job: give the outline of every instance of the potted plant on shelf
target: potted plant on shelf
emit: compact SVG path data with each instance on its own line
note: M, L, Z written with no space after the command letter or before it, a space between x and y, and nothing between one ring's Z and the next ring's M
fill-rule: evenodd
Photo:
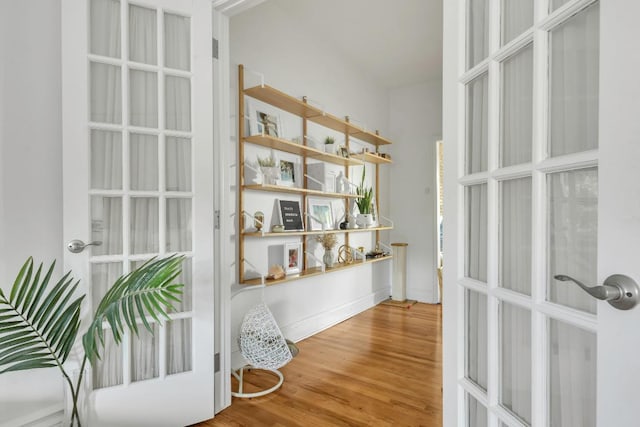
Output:
M270 185L275 185L280 175L280 168L276 166L276 161L272 156L268 156L264 158L257 156L258 161L263 177L263 183Z
M335 154L335 150L334 146L335 140L332 136L328 136L325 138L324 145L324 149L326 153Z
M179 302L182 285L173 283L181 271L182 256L175 255L162 259L152 259L137 269L117 279L96 307L82 339L83 356L77 361L80 365L77 376L70 374L68 360L73 362L73 358L69 358L80 331L82 302L86 295L75 295L79 282L74 280L68 271L52 288L47 287L55 267L55 260L47 271L43 271L42 264L34 271L33 258L28 258L18 274L8 296L0 290L0 373L40 368L58 367L68 387L71 398L72 408L65 407L65 425L80 427L85 415L81 402L88 402L88 396L83 396L82 385L87 362L92 365L101 357L106 333L111 333L116 344L120 343L126 330L131 331L133 336L138 336L139 322L153 335L153 330L147 319L153 319L160 324L162 318L169 319L167 311L174 309L171 302ZM104 327L105 322L110 328Z
M326 267L330 268L333 267L335 261L335 257L333 253L332 248L336 245L337 241L336 235L331 233L326 233L319 235L315 236L315 240L320 243L323 247L325 251L323 257L323 261Z
M369 227L373 224L373 219L371 210L372 206L372 197L373 199L372 187L365 187L365 169L363 166L363 170L360 184L356 190L356 194L359 196L356 200L359 212L356 218L356 224L359 226L364 228Z

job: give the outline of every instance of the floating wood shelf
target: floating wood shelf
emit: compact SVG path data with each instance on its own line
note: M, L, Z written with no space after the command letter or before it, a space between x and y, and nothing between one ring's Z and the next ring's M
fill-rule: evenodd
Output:
M292 236L315 235L326 234L349 233L381 231L391 230L394 228L390 226L379 226L381 227L362 228L341 230L341 229L319 231L296 231L274 232L244 232L241 234L245 237L279 237Z
M323 274L321 267L315 267L305 270L298 274L289 275L279 279L265 279L265 285L268 286L297 280ZM331 268L326 268L325 273L329 273L344 270L350 268L374 263L387 260L392 259L391 255L383 257L368 259L363 262L361 261L356 261L350 264L341 263ZM260 277L255 279L250 279L246 280L241 284L246 285L258 285L262 284Z
M278 108L300 117L306 118L310 121L339 132L347 134L354 138L364 141L377 146L392 144L391 141L373 132L368 131L345 120L325 112L318 108L267 85L249 88L244 90L245 94L251 97L272 105Z
M247 185L243 186L243 190L251 190L283 193L298 194L303 194L322 197L341 198L359 198L362 197L355 194L345 194L341 193L325 192L317 190L308 189L296 187L291 187L263 184L255 184L253 185Z
M364 153L354 154L350 157L360 160L364 162L376 164L389 164L393 163L391 159L385 158L370 152L366 152Z
M286 140L267 135L251 135L244 138L245 141L253 144L294 154L317 160L344 166L356 166L363 165L363 162L353 157L345 158L337 155L324 152L314 148L299 144Z

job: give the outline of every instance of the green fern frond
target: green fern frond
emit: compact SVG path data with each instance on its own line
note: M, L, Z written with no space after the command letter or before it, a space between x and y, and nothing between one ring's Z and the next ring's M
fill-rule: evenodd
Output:
M84 296L72 299L79 282L74 282L69 273L62 277L43 298L55 266L54 261L43 277L41 263L34 275L32 258L30 257L23 265L7 297L0 288L0 373L22 370L57 366L61 368L68 356L78 333L80 322L80 308Z

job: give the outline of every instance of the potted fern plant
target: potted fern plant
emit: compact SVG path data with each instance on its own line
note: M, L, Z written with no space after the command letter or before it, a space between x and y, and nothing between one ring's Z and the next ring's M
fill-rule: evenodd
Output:
M175 255L162 259L152 259L137 269L119 278L106 293L94 311L93 317L81 339L84 353L81 359L77 379L70 374L67 362L80 331L82 303L86 295L77 296L76 291L80 281L74 281L69 271L50 288L49 284L55 265L55 260L45 273L42 262L35 272L33 260L30 256L20 270L8 295L0 289L0 373L32 369L56 367L60 370L71 396L72 406L70 413L65 415L65 421L70 426L80 426L84 416L78 406L87 362L93 365L104 348L104 322L108 323L115 342L120 343L126 330L138 335L137 322L141 321L146 329L153 333L148 317L160 323L161 317L168 319L167 311L173 308L171 302L180 302L181 289L183 285L174 283L181 270L182 256Z
M372 197L373 199L372 187L365 187L365 177L366 169L363 167L360 185L356 188L356 193L359 197L355 200L358 207L359 212L356 218L356 224L362 228L369 227L373 224L372 209Z

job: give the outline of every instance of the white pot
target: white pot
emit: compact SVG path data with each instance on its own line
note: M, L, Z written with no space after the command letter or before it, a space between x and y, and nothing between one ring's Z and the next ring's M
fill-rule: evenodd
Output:
M275 185L277 180L280 176L280 167L266 167L262 166L261 170L263 177L262 182L267 185Z
M373 216L370 214L358 214L356 218L356 222L359 227L367 228L373 225Z
M325 144L324 146L324 150L326 153L335 154L335 151L334 144Z

